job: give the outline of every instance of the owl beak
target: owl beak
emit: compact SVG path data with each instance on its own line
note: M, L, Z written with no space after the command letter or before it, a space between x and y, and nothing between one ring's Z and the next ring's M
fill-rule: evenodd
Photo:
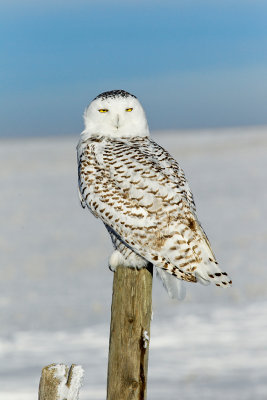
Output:
M118 130L119 126L119 116L117 113L116 120L116 124L115 125Z

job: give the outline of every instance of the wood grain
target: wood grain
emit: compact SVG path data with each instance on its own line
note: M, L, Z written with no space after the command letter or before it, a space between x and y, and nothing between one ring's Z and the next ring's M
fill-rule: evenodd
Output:
M107 395L107 400L143 400L146 398L147 376L149 342L144 340L144 332L146 331L150 338L150 326L152 307L152 287L153 269L152 265L147 268L140 269L140 270L122 267L118 267L114 274L110 332L109 355L108 372Z

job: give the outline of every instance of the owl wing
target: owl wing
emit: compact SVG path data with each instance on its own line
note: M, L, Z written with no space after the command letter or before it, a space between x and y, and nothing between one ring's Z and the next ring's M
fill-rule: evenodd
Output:
M175 159L162 147L154 141L150 140L151 146L153 150L153 154L158 160L162 160L161 165L162 169L167 176L176 183L177 187L183 196L186 200L191 209L193 214L197 220L199 227L204 239L212 254L215 261L215 256L212 249L208 238L203 228L197 218L196 211L196 206L194 200L194 198L183 170Z
M87 146L81 154L79 162L80 190L82 198L93 213L97 216L117 234L123 243L146 260L176 276L184 280L208 282L212 280L217 284L221 285L221 273L210 249L210 245L199 223L192 207L192 203L185 188L184 174L180 174L180 169L171 165L172 161L167 152L162 152L161 157L155 155L155 145L145 138L137 138L130 140L111 140ZM224 273L222 286L228 284ZM167 155L169 159L163 159Z
M151 157L157 160L160 164L161 168L171 181L175 182L179 191L186 199L191 209L196 213L196 208L193 196L183 170L175 159L162 147L154 141L150 140L150 145L152 153Z

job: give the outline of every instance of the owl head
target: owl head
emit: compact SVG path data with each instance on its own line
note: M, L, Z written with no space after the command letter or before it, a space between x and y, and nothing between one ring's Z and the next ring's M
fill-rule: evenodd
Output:
M85 128L83 132L86 136L105 136L113 138L126 137L133 137L140 136L142 137L149 136L149 130L144 110L137 98L133 95L123 90L114 90L99 94L89 105L84 112L84 120Z

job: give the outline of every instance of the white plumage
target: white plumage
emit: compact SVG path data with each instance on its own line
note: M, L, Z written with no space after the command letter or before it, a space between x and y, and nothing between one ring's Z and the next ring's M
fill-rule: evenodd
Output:
M110 234L115 250L109 261L110 267L113 271L118 265L141 268L151 263L156 267L165 287L171 297L181 297L181 289L178 279L206 284L213 282L218 286L228 287L231 282L226 272L221 272L206 236L197 218L194 200L183 171L169 153L149 138L149 131L144 111L136 97L124 91L118 90L103 93L96 97L87 108L84 115L85 127L77 147L79 176L79 193L82 206L87 206L94 215L103 221Z

